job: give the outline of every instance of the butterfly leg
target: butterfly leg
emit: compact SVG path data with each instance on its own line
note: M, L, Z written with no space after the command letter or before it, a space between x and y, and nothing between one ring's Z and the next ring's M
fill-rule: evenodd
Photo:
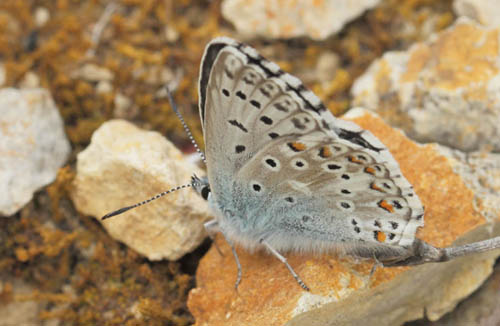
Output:
M237 278L235 284L235 290L237 290L242 278L242 269L241 264L234 245L232 241L222 232L221 232L223 235L226 241L230 246L237 265Z
M205 223L204 226L207 232L209 237L212 241L216 249L221 256L224 257L224 255L220 248L215 240L215 232L220 231L218 227L218 220L217 222L216 218Z
M370 276L370 280L371 279L375 272L379 267L384 267L384 264L380 261L378 259L375 254L374 256L373 256L374 262L374 263L370 271L369 278Z
M287 261L287 259L283 256L276 250L270 246L270 245L266 240L262 239L261 242L264 246L265 245L270 252L283 263L285 264L289 271L302 288L307 291L310 291L309 287L304 283L298 275L289 264Z
M219 230L218 227L218 220L217 222L216 218L205 223L204 224L205 229L209 232L214 232Z

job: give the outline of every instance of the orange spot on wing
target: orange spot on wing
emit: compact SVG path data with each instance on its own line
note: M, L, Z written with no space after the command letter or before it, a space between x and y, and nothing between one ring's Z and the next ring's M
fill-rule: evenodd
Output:
M320 157L325 158L331 157L332 153L328 147L327 146L323 146L320 150L320 154L319 152Z
M348 155L347 157L349 161L355 163L360 164L364 163L363 162L352 155Z
M304 151L306 149L306 145L302 143L298 142L291 142L293 143L288 143L288 146L293 150L298 152L299 151Z
M395 212L394 211L394 207L387 202L388 201L382 200L379 203L378 201L378 206L386 210L391 213Z
M370 186L370 188L377 191L384 192L384 190L376 185L375 182L372 182Z
M375 236L377 241L381 242L385 242L386 238L386 234L383 232L379 231L375 231Z
M371 167L366 167L364 170L365 172L370 174L373 175L375 174L375 169Z

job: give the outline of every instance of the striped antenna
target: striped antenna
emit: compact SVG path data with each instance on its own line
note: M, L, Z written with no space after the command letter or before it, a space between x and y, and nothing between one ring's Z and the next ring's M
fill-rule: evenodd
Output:
M166 195L173 192L177 191L181 189L187 188L192 186L192 184L186 184L171 189L167 191L158 194L151 198L131 206L124 207L112 212L105 215L101 218L101 220L105 220L106 219L123 213L129 210L146 204L150 202Z
M206 164L206 158L204 154L200 149L198 145L194 139L190 130L185 121L183 117L179 111L171 93L168 87L169 86L165 86L168 98L168 99L173 110L181 122L185 131L187 134L191 142L200 156L203 162Z

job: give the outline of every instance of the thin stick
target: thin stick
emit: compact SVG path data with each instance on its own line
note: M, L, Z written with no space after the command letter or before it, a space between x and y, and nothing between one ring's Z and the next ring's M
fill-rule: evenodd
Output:
M106 7L103 13L94 27L92 31L91 38L91 48L86 52L86 56L90 57L94 56L100 40L102 33L104 29L108 23L112 15L119 7L115 2L110 2Z

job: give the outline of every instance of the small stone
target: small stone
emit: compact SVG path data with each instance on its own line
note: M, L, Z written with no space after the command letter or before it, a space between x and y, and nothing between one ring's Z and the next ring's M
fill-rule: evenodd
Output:
M233 290L237 269L229 247L222 237L218 235L216 242L224 255L220 255L213 246L201 261L197 271L196 288L190 292L188 306L196 321L196 325L212 325L227 326L246 325L250 319L254 325L401 325L408 321L425 317L435 321L451 310L464 298L476 290L491 273L499 250L473 255L443 263L427 264L415 267L380 267L370 276L374 262L336 256L333 252L322 255L284 254L289 263L312 290L308 293L300 287L284 265L272 255L262 251L250 253L242 248L237 248L243 271L242 280L237 291ZM497 194L500 187L500 154L487 154L475 155L476 164L470 165L466 155L450 154L440 145L419 145L406 138L403 133L385 124L378 116L361 109L352 109L343 119L353 121L363 128L370 131L384 143L399 163L403 174L411 183L426 209L425 225L417 231L417 237L437 247L444 247L476 241L500 235L500 200ZM490 198L496 202L486 207L481 200L485 192L490 192ZM492 180L485 184L478 180L478 175L487 175Z
M323 52L319 57L316 66L316 72L317 80L321 83L327 83L334 79L337 70L339 66L340 60L339 56L333 52Z
M5 88L0 90L0 149L0 211L0 215L11 215L15 213L32 199L33 193L42 187L54 181L58 170L65 162L70 152L70 145L65 134L63 122L49 92L43 89L23 89Z
M391 124L402 129L412 138L422 142L435 142L464 151L474 151L489 145L495 152L500 151L500 50L498 46L498 29L485 28L462 16L453 26L422 43L417 43L405 52L388 52L370 66L366 73L355 81L351 90L354 104L376 111Z
M84 214L96 217L103 225L112 237L120 241L151 260L167 259L172 260L178 259L198 246L206 235L203 224L207 220L211 218L207 203L191 189L181 189L145 205L126 212L121 215L101 221L101 217L110 212L146 199L164 191L189 183L193 174L203 175L202 171L194 165L186 161L180 151L157 132L144 131L123 120L113 120L103 124L92 136L91 144L77 156L77 172L71 197L78 211Z
M96 86L96 93L99 94L105 94L110 93L113 91L113 87L111 83L109 81L103 80L104 81L99 81Z
M40 87L40 79L37 74L31 71L28 71L24 76L24 77L19 84L20 88L36 88Z
M240 33L248 37L262 36L268 38L292 38L306 35L315 40L322 40L342 29L345 24L359 16L366 10L373 8L378 4L380 0L322 0L318 1L300 0L256 0L252 1L238 0L224 0L222 4L222 15L232 23Z
M500 3L496 0L455 0L453 4L453 8L457 15L461 16L465 16L472 19L481 24L487 26L496 27L500 27L500 23L498 19L500 16Z
M12 35L18 35L21 29L21 24L16 16L12 15L12 12L11 12L4 10L0 10L0 20L2 23L2 32L4 37L6 37Z
M178 73L174 74L172 70L167 67L156 65L153 66L145 67L141 67L133 70L133 75L135 79L141 79L147 84L154 86L163 85L167 83L171 82L177 78Z
M46 303L42 303L36 300L13 300L10 302L0 304L0 326L10 326L17 325L21 326L36 325L45 325L39 317L39 315L46 305ZM14 296L28 296L38 290L37 288L19 279L12 280L8 280L12 282L7 283L12 285L12 291Z
M115 118L119 118L123 119L130 118L134 117L138 112L138 111L137 107L132 106L132 100L124 95L120 93L115 94L114 103L114 108L113 115Z
M108 69L91 63L87 63L82 67L78 70L73 73L72 76L74 78L81 78L87 81L93 82L106 81L112 81L114 78L114 73Z
M35 26L39 28L42 27L49 21L50 17L50 13L48 9L44 7L38 7L35 9L34 16Z
M180 35L178 31L172 26L166 26L165 29L165 37L167 41L173 43L177 41L179 39Z
M129 98L120 93L117 93L114 98L115 112L116 114L116 111L125 111L131 106L132 102Z

